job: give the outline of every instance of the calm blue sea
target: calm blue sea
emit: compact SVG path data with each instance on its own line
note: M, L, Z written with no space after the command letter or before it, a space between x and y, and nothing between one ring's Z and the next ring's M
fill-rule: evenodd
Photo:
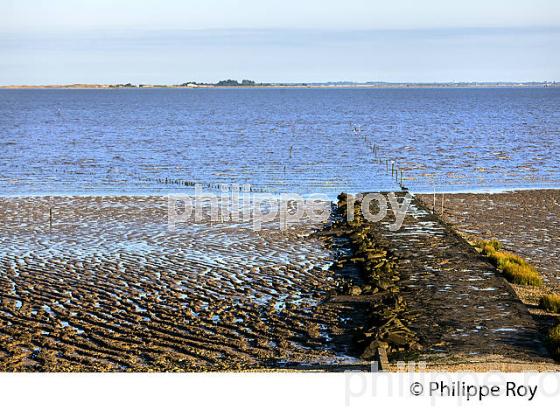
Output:
M403 170L404 184L413 191L457 191L543 187L560 187L560 88L502 88L498 89L196 89L42 90L0 90L0 195L83 194L161 194L180 191L191 192L190 183L217 184L250 184L257 189L270 192L321 193L334 197L340 192L398 189L397 181L387 174L387 159Z

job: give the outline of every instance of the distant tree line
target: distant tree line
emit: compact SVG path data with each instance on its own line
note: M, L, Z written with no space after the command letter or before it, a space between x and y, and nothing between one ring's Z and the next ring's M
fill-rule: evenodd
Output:
M255 81L244 79L240 82L236 81L238 80L226 79L228 80L221 80L214 85L219 86L229 86L233 87L244 86L254 86L256 85Z
M131 83L127 83L125 84L117 84L111 85L108 87L115 88L128 88L137 87Z

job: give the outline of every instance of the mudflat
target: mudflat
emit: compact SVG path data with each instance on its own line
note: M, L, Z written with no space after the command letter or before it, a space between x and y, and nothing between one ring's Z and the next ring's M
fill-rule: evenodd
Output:
M0 371L193 371L328 366L355 362L348 335L353 315L348 306L321 303L335 286L334 272L328 270L333 257L322 239L313 234L321 225L303 222L282 231L272 222L256 232L249 224L200 222L180 224L171 232L167 225L167 197L29 197L0 199ZM52 227L49 221L52 208Z
M523 190L499 193L475 193L445 194L443 206L443 219L448 222L467 239L472 240L497 238L505 247L519 254L536 266L544 277L547 285L555 291L560 291L560 210L560 190ZM419 195L420 199L431 208L433 203L433 195ZM436 212L441 215L442 194L437 194L436 199Z
M98 371L367 370L370 363L360 358L365 347L363 340L372 306L340 291L347 284L362 275L351 265L335 268L353 252L345 234L325 231L326 225L303 218L282 231L278 221L267 222L257 231L251 222L212 221L205 219L186 222L169 229L167 196L44 196L0 198L0 371ZM423 351L406 359L426 362L426 371L559 370L544 346L543 331L551 325L551 317L540 320L538 311L529 305L526 288L510 284L451 227L415 198L400 230L390 230L391 220L369 224L376 243L395 254L410 329L417 335ZM557 285L557 279L558 191L519 192L478 197L467 194L446 197L443 218L470 239L496 237L538 266L547 279L547 290ZM548 253L551 259L540 263L539 254ZM388 370L400 370L394 359ZM509 221L506 229L500 220Z

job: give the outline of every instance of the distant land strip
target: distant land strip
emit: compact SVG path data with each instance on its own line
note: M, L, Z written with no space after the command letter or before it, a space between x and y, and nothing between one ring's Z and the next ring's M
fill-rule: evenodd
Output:
M187 82L179 84L166 85L162 84L134 84L130 83L120 84L88 84L84 83L68 84L36 85L0 85L0 89L108 89L131 88L187 88L191 89L198 88L484 88L507 87L560 87L560 82L553 81L535 82L422 82L406 83L378 82L352 82L348 81L330 82L286 83L259 83L249 80L243 80L239 82L235 80L223 80L216 83Z

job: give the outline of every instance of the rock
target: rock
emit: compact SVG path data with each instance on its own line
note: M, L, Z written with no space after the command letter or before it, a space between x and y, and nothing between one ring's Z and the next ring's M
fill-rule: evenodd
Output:
M401 335L392 332L388 334L388 340L392 343L398 346L404 346L408 344L408 342L407 338Z
M361 355L360 358L364 360L374 360L376 359L377 351L379 348L389 349L389 344L385 342L377 340L373 340L368 346Z
M409 344L410 351L411 350L419 351L423 350L423 346L419 343L415 341L411 341Z
M366 249L371 253L368 253L368 258L371 259L376 259L383 258L387 255L387 251L377 251L373 249Z
M315 339L319 338L320 336L320 330L318 324L314 323L311 323L307 328L307 332L309 337Z

